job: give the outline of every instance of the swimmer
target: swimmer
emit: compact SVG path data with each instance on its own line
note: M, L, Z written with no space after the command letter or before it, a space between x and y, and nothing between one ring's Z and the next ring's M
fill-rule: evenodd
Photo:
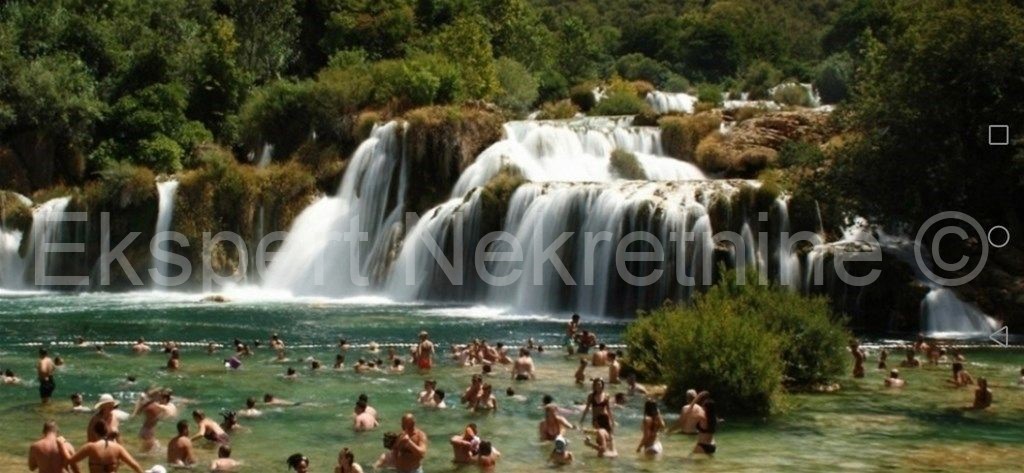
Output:
M374 466L374 470L391 469L395 468L394 450L394 446L398 438L398 434L391 432L386 432L383 436L383 446L385 450L379 457Z
M355 411L355 416L353 420L353 429L357 432L363 432L372 430L379 426L379 422L377 420L371 413L367 412L368 404L364 401L361 400L356 403Z
M642 423L642 437L636 450L638 453L642 451L649 456L655 456L662 453L662 445L658 438L659 432L665 429L665 423L662 418L656 401L650 400L645 403L644 412L644 419Z
M544 406L545 418L539 423L539 437L541 441L552 441L562 437L567 429L574 430L577 428L564 417L558 413L558 407L552 403L548 403Z
M554 444L553 449L549 456L548 462L558 466L571 464L574 460L574 455L568 450L568 441L562 436L560 435L554 439Z
M481 375L474 375L471 379L471 385L466 389L461 398L461 403L467 404L471 407L475 405L480 395L483 382Z
M433 401L434 397L434 392L436 388L436 381L428 379L424 381L423 391L420 392L417 398L417 402L422 405L429 405Z
M296 406L299 404L294 402L277 398L269 393L265 393L263 397L263 401L266 406L274 406L289 407Z
M884 380L884 385L889 388L903 388L905 385L905 380L899 377L899 371L896 369L892 369L890 373L889 377Z
M285 374L283 375L283 379L291 381L297 380L299 376L298 372L292 367L288 367Z
M414 351L413 358L417 366L421 370L428 370L432 368L435 348L433 343L429 339L429 335L425 330L419 333L419 342Z
M968 385L974 384L974 379L964 368L963 364L959 362L952 363L952 380L946 380L956 387L964 387Z
M100 422L93 425L90 436L97 439L86 444L68 460L69 465L73 465L87 459L90 473L106 473L118 471L121 464L125 464L136 473L143 473L142 468L124 447L112 439L115 437L115 433L108 430L107 424ZM76 471L77 467L72 466Z
M993 401L993 395L991 391L988 387L987 378L980 378L977 380L978 386L975 392L974 400L971 409L982 410L990 407Z
M638 384L636 378L635 374L630 374L627 378L628 394L631 396L638 395L642 395L646 396L648 393L647 389L642 385Z
M694 435L698 434L697 423L706 416L703 407L698 403L694 402L698 395L695 390L689 389L686 393L686 400L687 404L682 407L679 417L675 425L670 428L667 432L669 434L676 432L682 433L686 435Z
M100 396L99 402L94 407L95 414L90 420L87 429L87 438L88 442L95 442L102 439L98 434L95 426L98 424L104 424L106 432L112 435L118 433L120 421L114 410L119 407L119 403L109 394L104 394Z
M363 473L363 468L354 461L354 453L347 448L343 448L338 455L338 462L334 472L337 473Z
M433 398L431 403L425 406L437 409L444 409L448 408L448 407L444 399L445 399L446 394L444 390L435 390Z
M256 418L262 416L263 413L256 407L257 400L253 397L248 397L246 400L246 405L245 409L238 411L238 415L245 418Z
M203 438L211 442L219 444L230 444L230 438L221 426L211 419L207 418L202 410L195 410L193 413L193 418L197 425L197 434L192 436L192 440Z
M493 388L491 384L487 383L482 385L480 396L477 398L476 402L472 407L473 412L481 411L497 411L498 407L498 402L496 397L493 393Z
M714 438L717 427L718 419L714 400L710 399L709 393L705 391L698 395L693 402L695 404L701 403L704 410L704 414L696 426L698 432L697 437L697 442L692 453L697 454L705 454L709 456L713 455L717 450L717 445Z
M18 377L15 374L12 369L7 369L3 372L2 381L3 385L20 385L23 381Z
M854 359L853 378L861 378L865 377L864 362L866 359L866 355L864 351L860 346L858 341L854 340L849 343L849 349Z
M310 463L308 458L300 453L296 453L286 458L286 463L290 469L295 471L297 473L308 473L309 471Z
M426 434L421 430L417 428L414 416L410 412L403 416L401 421L402 431L395 443L393 447L395 466L399 473L413 473L422 471L422 462L428 451L428 439Z
M486 473L492 473L496 471L496 464L501 455L499 451L495 449L490 441L481 441L479 447L478 451L475 457L475 463L480 471Z
M574 354L574 348L573 343L577 342L578 332L580 325L580 317L578 314L574 313L571 318L570 322L567 324L564 345L567 351L570 356Z
M609 382L611 384L620 384L619 378L621 369L621 365L619 362L615 353L608 353Z
M39 391L42 404L48 404L56 387L54 376L56 369L55 363L49 358L47 350L41 348L39 351L39 359L36 366L37 372L37 379L39 383ZM6 374L4 383L8 384Z
M586 379L585 371L588 365L588 361L584 358L580 358L580 362L578 367L575 373L575 381L577 385L583 385Z
M357 397L357 402L360 401L367 403L366 411L376 419L380 420L380 417L377 410L369 404L368 396L364 393L362 393Z
M142 355L147 354L151 351L151 347L145 343L144 339L140 337L136 342L136 343L132 345L132 352L136 355Z
M285 345L284 341L280 338L278 334L275 333L271 335L270 342L270 346L276 353L276 360L280 362L286 361L285 352Z
M373 341L372 341L368 343L367 351L370 353L374 354L379 352L379 346L377 342Z
M339 371L344 370L345 362L345 356L341 354L336 354L335 361L333 367L334 371Z
M63 473L69 469L68 459L74 455L74 447L60 435L56 422L51 419L43 423L42 437L30 446L28 457L28 467L30 471L38 471L42 473Z
M879 351L878 365L878 369L883 370L887 368L887 363L888 353L887 349L883 348Z
M170 371L178 371L181 367L181 362L179 349L175 348L170 351L170 356L167 362L166 369Z
M223 420L221 424L222 429L227 432L235 432L244 428L242 425L238 423L237 419L238 415L235 411L227 411L222 413L221 414Z
M213 355L218 351L217 345L213 342L209 342L207 346L207 354L212 356Z
M143 404L140 411L144 418L143 424L140 429L139 436L142 441L142 451L149 452L155 449L159 443L156 437L156 427L160 420L168 417L169 412L166 406L170 401L170 395L165 392L163 392L158 395L150 399Z
M901 362L901 367L908 368L915 368L921 366L920 360L916 359L916 353L912 350L908 350L906 353L906 359Z
M177 466L188 467L197 464L197 458L195 454L193 444L189 434L189 425L186 420L182 420L177 423L177 435L168 442L167 449L167 460L168 464Z
M367 363L364 359L361 358L357 360L357 364L352 369L358 374L364 374L370 371L371 369Z
M218 449L218 458L212 461L210 467L210 473L229 473L238 471L241 467L241 463L231 458L230 459L232 451L230 445L221 445Z
M580 422L582 424L590 412L593 411L593 416L603 413L608 415L614 426L614 415L611 408L611 400L608 394L605 390L605 383L601 378L595 378L592 383L592 392L588 395L582 416ZM596 423L592 426L596 427Z
M393 374L399 374L404 373L404 366L400 358L395 358L392 360L392 364L388 371Z
M90 413L93 411L88 407L83 405L84 398L81 393L73 393L70 398L72 403L71 413Z
M450 443L453 449L453 462L457 464L469 464L473 463L473 456L477 450L481 441L477 434L478 430L476 424L470 423L464 429L463 434L454 436L450 439Z
M602 343L598 347L598 351L594 353L591 357L591 365L595 367L602 367L607 366L609 353L606 345Z
M510 398L518 402L526 402L527 400L526 396L518 394L515 391L511 386L506 389L506 397Z
M512 372L512 377L514 380L521 381L531 380L535 379L535 367L533 359L531 358L529 350L525 348L521 348L517 359L514 364Z
M619 456L614 445L614 439L611 433L612 428L609 417L604 414L599 414L596 418L597 427L595 433L596 440L592 440L589 435L585 437L584 444L596 451L599 458L613 458Z

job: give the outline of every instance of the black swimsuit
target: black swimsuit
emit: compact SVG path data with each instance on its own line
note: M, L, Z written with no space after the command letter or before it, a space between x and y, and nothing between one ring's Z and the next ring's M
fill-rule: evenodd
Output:
M703 453L710 455L716 453L717 447L715 444L701 443L696 444L705 452ZM698 433L710 433L707 428L702 428L699 421L696 426Z

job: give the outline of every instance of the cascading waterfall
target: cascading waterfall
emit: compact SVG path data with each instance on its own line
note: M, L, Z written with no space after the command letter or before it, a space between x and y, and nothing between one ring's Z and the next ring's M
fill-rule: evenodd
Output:
M369 283L361 278L377 271L376 266L381 263L396 230L402 223L406 184L403 155L404 128L396 121L375 128L369 137L356 150L336 196L321 197L297 217L286 240L273 258L263 282L264 287L285 290L298 295L350 296L366 292Z
M989 336L998 326L995 320L982 312L976 307L961 300L954 291L948 288L932 284L930 289L921 304L921 327L923 332L930 336L945 338L979 338Z
M56 267L56 258L62 253L50 252L44 252L44 245L48 243L60 243L63 239L63 226L62 217L71 199L70 197L61 197L47 201L33 209L33 218L29 237L27 250L23 259L17 258L12 269L12 276L16 277L20 273L22 278L14 282L14 287L22 287L29 281L33 281L32 287L41 287L46 285L39 284L41 275L36 274L37 264L37 258L41 259L41 269L45 269L47 276L54 276L51 270Z
M170 231L173 218L176 192L179 184L178 180L168 180L157 183L158 199L158 212L154 235L159 236L166 232ZM159 287L166 287L170 278L168 262L155 259L153 266L157 273L153 279L155 285ZM158 251L170 252L170 242L154 239L149 254L154 255Z
M646 100L655 113L662 114L673 112L694 113L694 107L698 100L695 96L684 93L674 93L658 91L651 91L646 96Z

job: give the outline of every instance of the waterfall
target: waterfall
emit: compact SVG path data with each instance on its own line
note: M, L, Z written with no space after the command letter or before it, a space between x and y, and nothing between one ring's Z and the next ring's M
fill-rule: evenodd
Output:
M519 169L528 180L536 182L609 182L614 180L610 167L610 154L617 149L633 153L651 181L671 181L705 179L705 175L692 164L662 155L660 130L654 127L638 127L623 125L632 119L587 118L564 121L526 121L510 122L505 125L505 139L489 147L461 175L453 191L452 196L464 196L473 188L483 185L504 166L510 165Z
M15 230L9 230L5 228L0 228L0 288L17 289L22 287L24 275L24 264L20 255L19 250L23 236L21 231Z
M62 216L70 202L71 197L60 197L48 201L33 209L33 218L25 258L20 261L20 266L16 264L14 270L20 271L23 276L21 283L31 282L33 286L43 286L36 283L36 258L42 258L42 268L46 270L47 276L55 276L52 271L57 265L57 258L62 253L50 252L37 256L37 252L42 252L44 244L63 242L63 227Z
M264 287L285 290L294 294L344 296L366 292L368 284L359 277L374 273L386 256L395 231L402 223L406 183L403 154L404 127L396 121L376 127L354 153L337 194L332 197L321 197L299 215L293 224L288 237L274 256L263 282Z
M963 339L964 338L986 338L998 328L997 322L974 306L963 301L949 288L934 285L921 303L921 330L930 337Z
M157 183L158 199L158 213L154 236L159 237L165 232L170 231L173 218L176 192L179 184L178 180L168 180ZM167 261L154 260L153 268L157 271L153 278L154 284L159 287L166 287L170 278ZM160 241L159 246L155 237L150 250L151 257L158 250L170 252L170 241Z
M655 113L662 114L673 112L694 113L694 107L698 100L697 97L684 93L671 93L659 91L652 91L646 95L646 101L651 106Z

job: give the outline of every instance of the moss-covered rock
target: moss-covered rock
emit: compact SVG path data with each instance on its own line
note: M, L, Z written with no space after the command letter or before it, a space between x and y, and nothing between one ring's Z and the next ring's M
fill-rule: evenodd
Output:
M827 142L837 131L827 113L810 111L799 112L772 112L759 117L751 118L733 127L727 134L713 133L704 138L698 146L696 152L696 163L706 171L719 174L725 177L752 178L765 168L774 164L780 150L788 143L797 141L819 146Z
M407 211L421 213L445 200L463 170L473 163L478 154L503 137L503 117L492 111L481 108L427 107L408 112L405 117L408 123L405 139L409 178L405 207Z
M512 166L506 165L483 186L479 189L484 222L482 222L482 234L494 231L501 230L501 226L507 214L508 206L515 191L527 181L520 170Z
M668 155L684 161L693 162L697 146L704 137L718 130L721 123L721 117L713 113L708 112L689 116L664 116L657 122L661 129L661 137L663 150Z
M648 176L637 158L634 154L624 150L616 149L611 153L609 164L610 172L622 179L631 180L647 180Z
M24 202L21 197L12 192L4 191L0 191L0 226L9 230L16 230L21 231L23 235L28 234L32 224L33 216L31 207Z
M568 100L562 100L549 102L543 104L538 114L537 118L541 120L548 120L567 119L575 117L581 110L572 102Z

